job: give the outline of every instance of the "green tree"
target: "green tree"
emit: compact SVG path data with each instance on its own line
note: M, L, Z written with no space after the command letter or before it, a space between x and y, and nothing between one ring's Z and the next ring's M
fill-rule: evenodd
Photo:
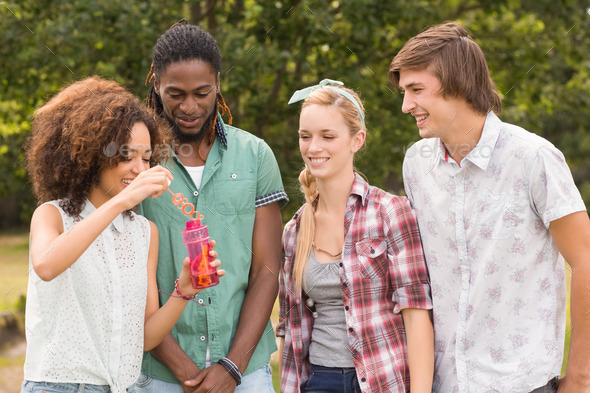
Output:
M22 143L29 129L33 111L61 86L84 76L97 74L120 81L141 97L145 96L144 80L150 65L151 47L158 36L183 15L213 33L219 42L224 56L221 77L222 89L234 116L234 124L266 139L275 152L292 202L285 211L285 218L289 217L301 202L296 179L302 165L297 146L298 113L300 105L286 105L292 92L325 78L338 79L359 92L367 108L368 144L356 165L373 183L398 193L402 191L400 172L404 151L419 137L411 118L401 113L401 95L387 82L387 70L393 57L407 39L429 26L447 20L456 20L465 24L487 55L491 72L503 97L504 107L502 118L546 137L565 153L585 200L590 203L590 135L588 57L590 20L587 1L503 0L491 2L469 0L399 1L360 0L332 1L310 0L209 0L178 3L170 0L150 3L134 0L121 4L104 0L82 0L69 4L47 0L23 0L0 3L0 82L2 89L0 106L0 195L20 202L29 214L33 202L19 161L22 157Z
M88 0L72 2L45 0L24 0L16 2L0 2L0 9L0 84L2 92L0 99L0 202L1 227L14 225L19 221L26 224L34 207L35 202L23 168L23 143L29 131L33 112L61 87L81 78L94 74L117 80L127 86L139 96L145 95L144 80L151 63L151 48L158 35L187 12L188 6L169 0L161 1L156 5L141 1L115 2L100 0Z
M504 99L503 119L520 125L547 138L564 151L586 200L590 202L589 141L588 81L587 35L589 19L586 1L517 1L507 0L496 2L468 1L407 1L385 2L364 0L348 1L326 1L311 0L290 2L264 1L246 2L245 12L230 12L237 3L218 3L214 22L209 8L207 20L222 45L225 61L224 87L239 126L264 137L274 149L281 166L290 196L297 201L285 212L288 216L300 203L296 178L302 165L297 149L296 129L299 105L289 106L285 104L294 90L316 83L323 78L339 79L359 91L367 109L368 141L366 151L358 158L357 167L375 184L397 192L403 191L400 176L403 155L408 146L419 138L411 118L401 113L401 95L387 82L387 71L391 60L407 39L429 26L448 20L457 20L465 24L486 53L492 74Z

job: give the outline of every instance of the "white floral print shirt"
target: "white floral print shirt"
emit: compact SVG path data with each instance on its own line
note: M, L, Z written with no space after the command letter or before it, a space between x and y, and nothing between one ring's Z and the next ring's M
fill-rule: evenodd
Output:
M435 339L435 365L434 392L528 392L547 383L550 378L560 374L563 352L565 325L565 269L563 260L548 230L551 222L574 212L586 210L563 155L548 141L519 127L503 122L491 111L487 116L480 142L463 160L460 166L451 159L438 138L422 139L407 151L403 168L406 192L416 212L431 280Z

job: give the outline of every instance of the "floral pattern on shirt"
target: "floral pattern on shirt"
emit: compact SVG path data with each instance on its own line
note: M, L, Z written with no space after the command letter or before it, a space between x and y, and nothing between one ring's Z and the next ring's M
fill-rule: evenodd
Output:
M435 340L435 367L434 392L527 392L543 385L551 378L560 374L563 352L565 321L565 284L564 263L548 230L550 222L574 212L586 210L563 155L546 140L515 126L503 122L491 111L487 116L481 138L477 145L459 165L445 155L444 147L438 138L422 139L408 150L404 163L404 180L407 194L416 211L432 285Z

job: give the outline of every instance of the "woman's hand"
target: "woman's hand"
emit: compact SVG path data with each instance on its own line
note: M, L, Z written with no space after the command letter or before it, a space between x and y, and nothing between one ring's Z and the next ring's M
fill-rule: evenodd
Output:
M122 204L123 210L128 210L134 207L149 196L153 198L159 197L165 192L168 187L169 183L173 178L169 170L159 165L158 165L147 170L140 172L134 180L118 194L112 197Z
M204 289L197 289L193 288L191 280L190 261L189 257L186 257L183 262L182 270L181 270L178 281L178 288L182 294L182 296L188 296L192 297ZM217 259L218 255L216 251L213 249L215 245L215 241L214 240L210 241L210 247L209 256L214 259L214 260L208 264L214 269L217 269L217 273L220 278L225 274L225 270L221 269L218 269L221 264L221 260Z

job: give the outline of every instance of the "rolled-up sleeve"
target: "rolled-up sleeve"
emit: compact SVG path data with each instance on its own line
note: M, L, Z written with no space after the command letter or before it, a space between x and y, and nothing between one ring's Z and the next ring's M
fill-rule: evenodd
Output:
M291 298L289 295L289 286L291 285L289 272L290 272L292 265L292 255L293 255L296 242L296 224L294 219L286 224L283 232L282 243L282 261L279 276L279 322L276 329L276 337L284 337L286 333L286 328L288 315L288 311L291 307Z
M387 216L388 223L386 232L392 249L393 259L392 264L395 274L390 275L396 289L393 294L394 312L399 313L402 309L407 308L432 309L432 301L430 291L430 282L415 214L407 198L395 198L388 207Z

